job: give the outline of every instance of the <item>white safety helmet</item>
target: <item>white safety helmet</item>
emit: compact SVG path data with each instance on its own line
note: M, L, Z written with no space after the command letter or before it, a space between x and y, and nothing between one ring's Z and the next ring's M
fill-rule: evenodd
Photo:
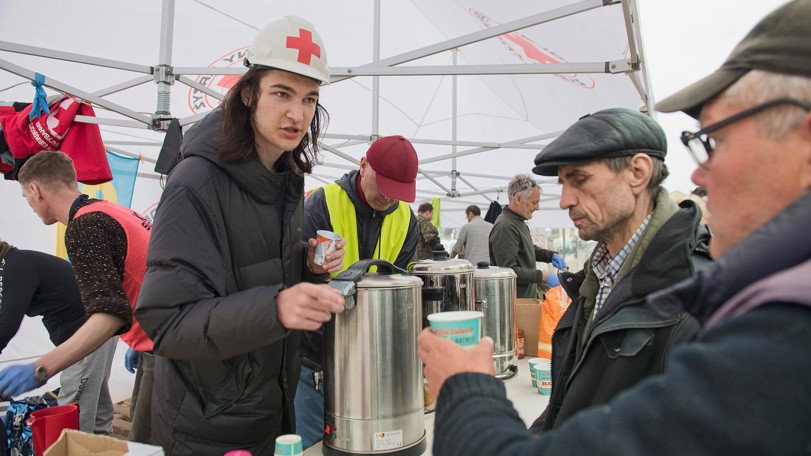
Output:
M329 72L325 48L321 39L310 22L300 17L294 16L287 16L272 22L259 32L247 53L244 62L247 67L257 65L275 68L306 76L319 81L323 85L329 83Z

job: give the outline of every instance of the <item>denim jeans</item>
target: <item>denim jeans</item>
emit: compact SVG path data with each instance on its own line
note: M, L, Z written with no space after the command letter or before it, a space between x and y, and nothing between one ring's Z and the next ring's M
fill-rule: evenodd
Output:
M302 365L300 377L295 398L296 433L302 437L302 444L304 449L308 448L321 440L323 435L324 425L324 404L323 383L321 389L317 391L315 389L312 369Z

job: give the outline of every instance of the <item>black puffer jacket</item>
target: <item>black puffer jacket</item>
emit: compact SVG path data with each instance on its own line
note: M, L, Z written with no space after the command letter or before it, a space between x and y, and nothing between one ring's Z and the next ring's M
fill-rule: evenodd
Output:
M240 165L220 163L213 147L222 129L222 113L218 108L197 124L185 136L182 148L184 159L172 172L158 209L148 254L148 265L135 314L155 344L156 361L152 421L153 438L171 455L220 455L233 448L244 448L261 455L272 454L276 436L294 431L293 400L300 370L296 354L300 333L287 330L277 319L276 297L279 291L301 281L304 249L301 237L303 178L292 171L269 172L256 158Z
M585 270L585 280L580 289L582 295L573 297L572 304L560 320L553 335L552 360L553 388L548 407L530 428L536 434L563 424L566 419L587 407L606 403L647 376L662 373L668 356L673 347L694 337L700 327L697 321L681 306L659 306L645 300L648 295L691 277L697 268L710 263L708 251L709 232L700 224L701 210L690 200L681 208L677 208L664 189L660 189L656 207L646 230L624 263L618 280L593 323L588 318L593 307L599 284L589 261ZM578 341L582 340L584 331L588 334L579 348ZM567 277L563 280L574 280L578 278Z

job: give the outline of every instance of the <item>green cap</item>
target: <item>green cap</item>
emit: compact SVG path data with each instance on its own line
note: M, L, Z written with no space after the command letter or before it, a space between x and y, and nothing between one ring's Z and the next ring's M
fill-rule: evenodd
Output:
M657 103L655 107L658 111L666 112L683 111L694 118L698 117L704 104L725 90L750 70L759 70L792 75L811 77L811 0L794 0L777 9L760 21L736 47L720 68L710 75Z

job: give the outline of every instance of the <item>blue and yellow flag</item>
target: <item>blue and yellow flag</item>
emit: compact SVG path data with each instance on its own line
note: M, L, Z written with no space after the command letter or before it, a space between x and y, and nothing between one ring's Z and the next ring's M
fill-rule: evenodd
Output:
M437 197L433 198L431 202L433 209L432 224L439 229L441 228L440 223L440 203L441 199Z

